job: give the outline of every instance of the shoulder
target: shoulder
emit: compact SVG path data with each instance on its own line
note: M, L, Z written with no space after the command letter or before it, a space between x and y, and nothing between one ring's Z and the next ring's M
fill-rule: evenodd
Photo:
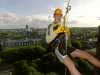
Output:
M54 23L53 22L49 24L48 27L49 29L52 25L53 26Z
M48 26L49 27L53 25L51 22Z

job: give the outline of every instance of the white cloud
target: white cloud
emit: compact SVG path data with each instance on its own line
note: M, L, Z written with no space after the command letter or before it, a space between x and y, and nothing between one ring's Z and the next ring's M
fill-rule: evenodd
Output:
M72 24L72 26L79 26L84 27L85 26L92 27L100 25L100 21L99 23L100 20L97 18L100 16L100 12L99 7L100 9L100 3L99 5L100 1L100 0L91 0L93 1L87 0L88 1L85 0L83 3L83 4L79 2L80 4L75 7L72 7L72 10L70 12L70 18L69 18L71 22L71 20L75 20L78 22L76 24ZM82 1L84 0L79 0Z
M0 28L21 28L25 27L26 24L28 24L32 27L45 27L48 25L45 25L49 23L47 22L48 20L48 16L39 15L25 16L19 16L13 13L0 13Z
M37 27L42 28L47 27L50 22L51 19L52 21L52 17L48 17L48 15L39 15L25 16L19 16L13 13L0 13L0 28L21 28L25 27L26 23L27 24L31 27L34 27L39 28ZM70 26L76 27L80 27L91 26L89 27L94 26L98 26L99 22L100 23L98 19L98 17L96 20L94 16L94 18L90 16L89 17L83 16L77 16L75 17L70 17L69 20L71 25Z

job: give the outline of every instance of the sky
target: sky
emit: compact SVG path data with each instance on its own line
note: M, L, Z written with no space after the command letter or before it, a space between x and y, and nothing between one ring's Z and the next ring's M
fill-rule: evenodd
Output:
M52 18L53 13L55 8L59 8L58 7L63 9L64 12L65 10L64 8L65 4L65 0L0 0L0 29L5 28L20 28L25 27L26 23L27 24L32 27L41 27L39 28L44 27L42 28L47 27L50 22ZM99 10L100 6L100 0L71 0L70 4L71 6L72 7L70 12L69 13L69 22L71 27L96 27L100 25L100 8Z

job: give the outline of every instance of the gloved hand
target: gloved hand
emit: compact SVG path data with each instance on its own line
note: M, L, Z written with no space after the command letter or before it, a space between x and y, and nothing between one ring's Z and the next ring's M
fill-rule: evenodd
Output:
M55 53L57 57L61 63L64 63L64 60L67 55L64 55L64 56L59 52L58 47L55 49Z

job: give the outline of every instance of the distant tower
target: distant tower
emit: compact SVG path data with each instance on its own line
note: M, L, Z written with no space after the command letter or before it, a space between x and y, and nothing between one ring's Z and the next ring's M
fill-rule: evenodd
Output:
M28 25L26 24L25 28L25 32L26 38L30 37L30 29Z
M25 28L27 32L29 29L29 27L26 23L26 27Z

